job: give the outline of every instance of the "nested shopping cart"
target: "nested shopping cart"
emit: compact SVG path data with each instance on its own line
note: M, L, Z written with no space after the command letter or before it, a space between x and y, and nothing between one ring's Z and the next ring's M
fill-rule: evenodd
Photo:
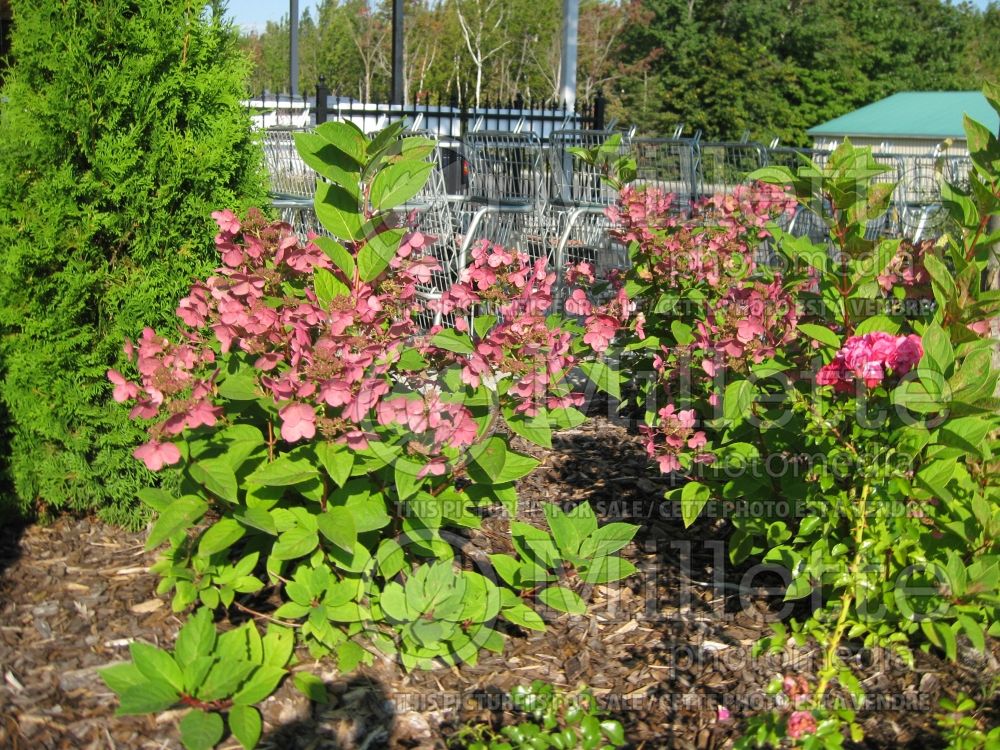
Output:
M631 147L632 135L609 130L564 129L553 132L550 137L548 155L548 201L545 208L545 220L555 241L551 258L561 281L567 265L584 261L592 263L599 277L608 271L626 266L627 260L624 248L612 241L610 234L611 224L606 210L618 200L618 192L606 182L607 166L601 158L592 163L580 156L576 149L592 149L603 144L613 136L620 135L621 139L611 158L626 155Z
M520 249L536 259L547 256L545 227L540 223L545 203L543 174L542 146L538 135L532 132L473 131L462 137L463 151L469 166L469 181L466 200L454 205L462 237L457 249L458 263L467 263L469 249L476 243L484 240Z
M820 244L829 240L829 229L823 218L830 207L816 203L809 207L797 203L794 212L779 217L777 224L782 230L794 236L808 236L813 243ZM775 145L766 150L767 165L781 166L786 167L794 172L811 162L822 165L829 152L805 148L782 147Z
M302 129L277 127L263 131L263 147L269 180L271 202L281 220L291 225L299 236L305 238L310 231L319 233L321 229L314 210L313 201L318 176L316 172L305 163L297 152L294 139L296 133L308 132Z
M632 139L632 154L636 162L636 184L654 187L665 193L676 196L671 208L679 214L685 216L689 215L698 190L698 141L692 138L683 138L679 136L671 138L656 138L646 137Z
M900 155L904 167L898 198L900 235L916 243L939 235L947 213L942 200L942 183L946 182L965 189L968 185L969 173L972 167L971 158L966 156L943 155L935 151L927 156Z
M708 142L698 139L696 171L696 196L700 198L731 192L735 186L750 184L748 175L767 164L765 149L761 144L749 141Z

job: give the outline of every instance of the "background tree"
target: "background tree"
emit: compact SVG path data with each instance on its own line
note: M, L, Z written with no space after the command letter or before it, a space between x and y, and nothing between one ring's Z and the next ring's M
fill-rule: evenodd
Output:
M983 80L1000 78L1000 2L981 10L967 2L956 4L940 0L581 0L578 48L578 100L588 100L602 87L608 97L610 112L624 122L635 123L643 133L666 134L684 122L688 133L700 128L706 138L734 139L748 129L755 138L799 145L808 143L807 128L898 91L940 89L980 90ZM473 102L506 101L518 95L537 99L558 98L561 58L561 2L556 0L406 0L406 99L422 92L448 96L454 89ZM323 0L316 21L318 51L310 48L312 33L303 33L301 75L311 75L313 59L335 90L384 95L388 90L388 0ZM268 81L283 80L273 70L287 68L287 26L274 25L258 39L247 37L259 52L255 58ZM311 88L316 81L302 81L302 89ZM269 47L271 36L283 44Z
M464 42L473 71L472 100L475 106L480 106L483 90L484 71L486 64L512 42L504 23L507 9L506 4L497 0L452 0Z
M212 210L260 204L265 198L260 151L241 103L249 62L238 49L235 31L203 5L186 0L14 0L13 64L1 93L6 102L0 114L0 308L0 396L10 415L10 439L2 448L16 496L13 509L29 515L56 509L97 512L110 521L137 523L136 493L152 479L129 454L141 436L120 406L112 402L106 370L122 366L121 341L139 336L145 326L163 326L172 320L175 303L192 279L214 266Z

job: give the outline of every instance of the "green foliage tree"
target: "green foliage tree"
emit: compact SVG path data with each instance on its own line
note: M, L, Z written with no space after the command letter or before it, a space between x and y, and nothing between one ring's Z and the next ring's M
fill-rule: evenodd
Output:
M806 128L902 90L972 90L998 74L995 38L997 3L981 11L970 3L954 4L935 0L633 0L652 13L648 23L630 26L623 63L661 49L649 72L624 84L626 109L643 132L663 132L680 122L702 130L707 138L737 138L747 128L755 138L766 141L777 135L785 144L806 144Z
M588 99L603 88L612 116L637 125L643 134L667 134L680 122L712 139L736 139L747 129L758 140L806 145L806 129L901 90L972 90L1000 76L1000 51L995 39L1000 28L1000 2L979 10L974 4L926 0L583 0L580 5L578 61L578 99ZM518 94L537 101L557 97L561 50L561 5L555 0L406 0L406 100L422 95L448 95L455 90L470 102L476 98L477 54L482 57L481 101L507 101ZM354 96L386 97L389 84L389 6L388 0L321 0L315 20L302 16L299 89L311 90L320 73L333 91ZM287 89L287 16L281 24L270 24L264 34L243 39L256 53L255 89ZM463 16L474 38L471 50L460 27Z
M129 456L139 434L119 408L114 408L105 373L122 359L121 340L171 319L176 299L194 276L212 267L214 229L208 216L216 208L260 205L265 196L261 154L240 101L249 67L232 27L222 20L220 4L182 0L15 0L14 60L1 94L5 102L0 117L0 322L0 397L9 414L4 467L15 493L5 510L44 515L55 510L94 511L113 522L137 523L135 493L152 478Z

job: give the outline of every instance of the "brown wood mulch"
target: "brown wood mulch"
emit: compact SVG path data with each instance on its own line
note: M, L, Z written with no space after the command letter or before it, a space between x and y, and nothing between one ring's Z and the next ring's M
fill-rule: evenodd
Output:
M751 645L768 632L782 599L773 573L731 566L725 555L726 519L705 517L688 530L662 495L667 484L652 471L636 437L621 425L602 418L556 436L552 450L535 450L543 465L521 483L519 516L531 522L541 518L541 502L591 502L605 521L624 520L643 526L626 553L641 572L622 584L594 587L587 616L572 617L548 611L549 629L544 634L512 630L503 655L484 654L477 665L408 674L386 659L350 675L341 675L329 664L312 662L304 651L298 667L321 675L331 696L328 705L311 704L287 682L263 706L266 728L261 748L307 750L374 750L378 748L442 748L464 721L490 721L497 725L513 718L504 696L511 687L541 678L569 690L585 683L624 725L632 748L726 748L738 736L743 717L771 705L763 689L777 674L814 674L821 657L817 645L753 659ZM170 648L181 623L165 599L155 595L157 579L147 571L156 554L143 551L144 537L86 519L63 518L52 525L0 530L0 748L39 749L179 748L178 711L150 717L115 717L115 698L95 673L96 668L128 658L128 644L137 639ZM859 714L868 735L863 747L880 748L942 746L933 718L942 695L987 695L1000 679L999 648L993 641L989 655L966 649L957 664L917 651L915 671L885 653L859 650L847 656L869 695L869 708ZM469 539L473 545L494 550L503 544L505 520L496 515ZM1000 721L1000 706L995 695L984 702L983 724ZM718 706L729 707L733 719L718 721ZM231 738L222 747L239 747Z

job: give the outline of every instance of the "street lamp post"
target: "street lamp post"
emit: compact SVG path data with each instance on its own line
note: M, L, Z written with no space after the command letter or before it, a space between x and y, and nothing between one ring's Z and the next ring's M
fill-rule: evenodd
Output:
M560 96L566 108L570 110L574 109L576 96L577 60L577 47L579 12L579 0L563 0L563 19L562 60L560 80Z
M403 104L404 92L404 73L403 66L404 44L404 27L403 0L393 0L392 9L392 93L391 104Z
M299 40L298 36L299 16L298 0L289 0L290 15L290 90L292 97L296 97L298 93L299 65Z

